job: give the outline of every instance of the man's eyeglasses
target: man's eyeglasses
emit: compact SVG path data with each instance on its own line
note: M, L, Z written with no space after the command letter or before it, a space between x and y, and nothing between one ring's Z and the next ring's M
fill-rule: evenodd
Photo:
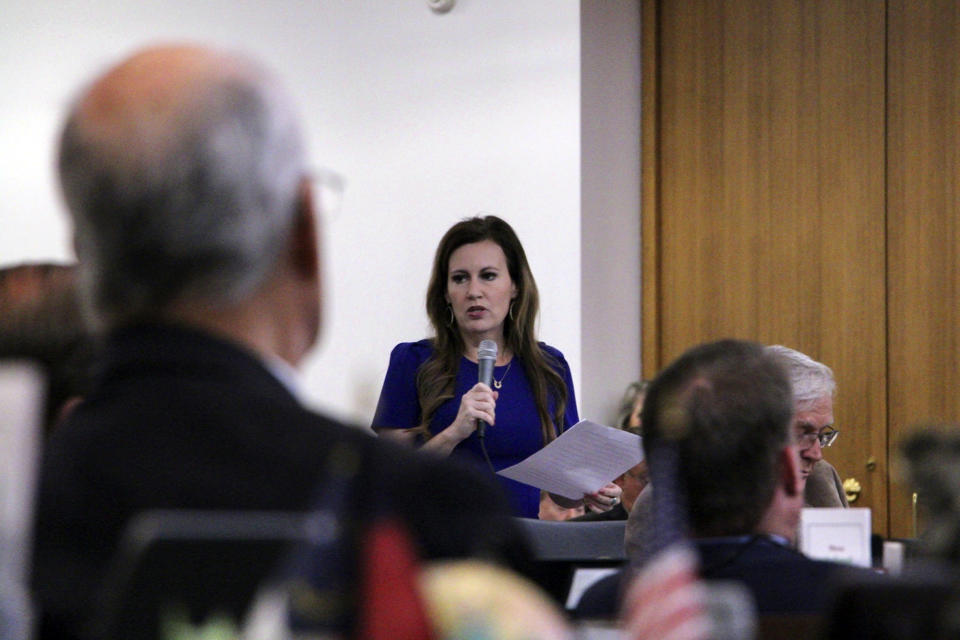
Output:
M315 203L318 208L319 214L323 216L325 221L330 222L336 219L340 213L346 181L342 175L328 168L315 168L309 171L308 177L313 184Z
M797 441L800 450L805 450L811 448L818 440L821 447L824 448L831 446L838 436L840 432L832 427L828 426L817 432L816 431L804 432L798 436Z

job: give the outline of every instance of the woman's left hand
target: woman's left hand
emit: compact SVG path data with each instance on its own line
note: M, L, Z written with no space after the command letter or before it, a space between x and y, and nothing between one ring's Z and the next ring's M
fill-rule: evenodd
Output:
M608 511L620 503L621 499L622 491L621 487L613 483L609 483L596 492L590 493L584 495L584 505L590 510L594 512L603 512Z

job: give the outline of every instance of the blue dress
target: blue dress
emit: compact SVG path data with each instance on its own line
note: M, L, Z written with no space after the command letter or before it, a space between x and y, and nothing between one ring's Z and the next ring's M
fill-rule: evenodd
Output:
M525 366L517 356L507 365L495 367L494 380L502 380L496 407L496 424L486 430L485 443L493 467L497 470L513 465L538 451L543 445L540 422ZM374 428L411 428L420 424L421 416L416 387L417 370L433 353L432 341L424 339L418 342L398 344L393 350L373 422ZM463 356L456 377L454 396L439 407L428 426L432 434L439 433L453 422L459 409L461 396L475 385L478 379L478 365ZM539 510L539 489L497 475L506 489L515 513L520 516L536 518ZM561 431L579 422L573 385L569 367L561 352L540 342L540 347L555 359L567 387L567 399ZM487 468L478 437L476 431L455 447L451 455ZM548 410L552 416L555 406L552 396L548 401Z

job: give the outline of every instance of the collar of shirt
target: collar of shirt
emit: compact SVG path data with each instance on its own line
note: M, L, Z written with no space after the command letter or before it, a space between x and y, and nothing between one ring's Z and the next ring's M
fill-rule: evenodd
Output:
M267 369L298 401L302 403L303 394L301 377L299 372L287 362L276 356L267 355L262 357L262 362Z
M776 543L787 548L792 546L789 540L782 536L775 534L764 534L767 538Z
M717 543L740 544L745 544L750 542L759 538L768 540L778 545L786 547L790 547L791 545L788 539L779 535L767 533L761 533L757 534L751 534L736 536L729 536L698 538L697 540L704 543Z

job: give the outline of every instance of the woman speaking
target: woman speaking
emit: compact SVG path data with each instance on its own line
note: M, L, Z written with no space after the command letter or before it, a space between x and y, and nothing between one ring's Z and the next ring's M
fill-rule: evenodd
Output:
M539 308L537 288L522 246L512 228L497 216L467 218L447 230L436 251L425 306L436 337L397 345L393 350L372 427L379 433L414 442L439 454L469 458L498 470L525 459L579 420L569 367L560 351L537 341L534 328ZM536 519L539 507L539 489L501 477L517 514ZM498 347L490 386L478 381L478 348L482 340L493 340ZM612 484L584 497L585 505L595 511L608 509L619 502L619 488ZM478 420L489 425L481 439L477 431ZM572 501L554 498L568 507Z

